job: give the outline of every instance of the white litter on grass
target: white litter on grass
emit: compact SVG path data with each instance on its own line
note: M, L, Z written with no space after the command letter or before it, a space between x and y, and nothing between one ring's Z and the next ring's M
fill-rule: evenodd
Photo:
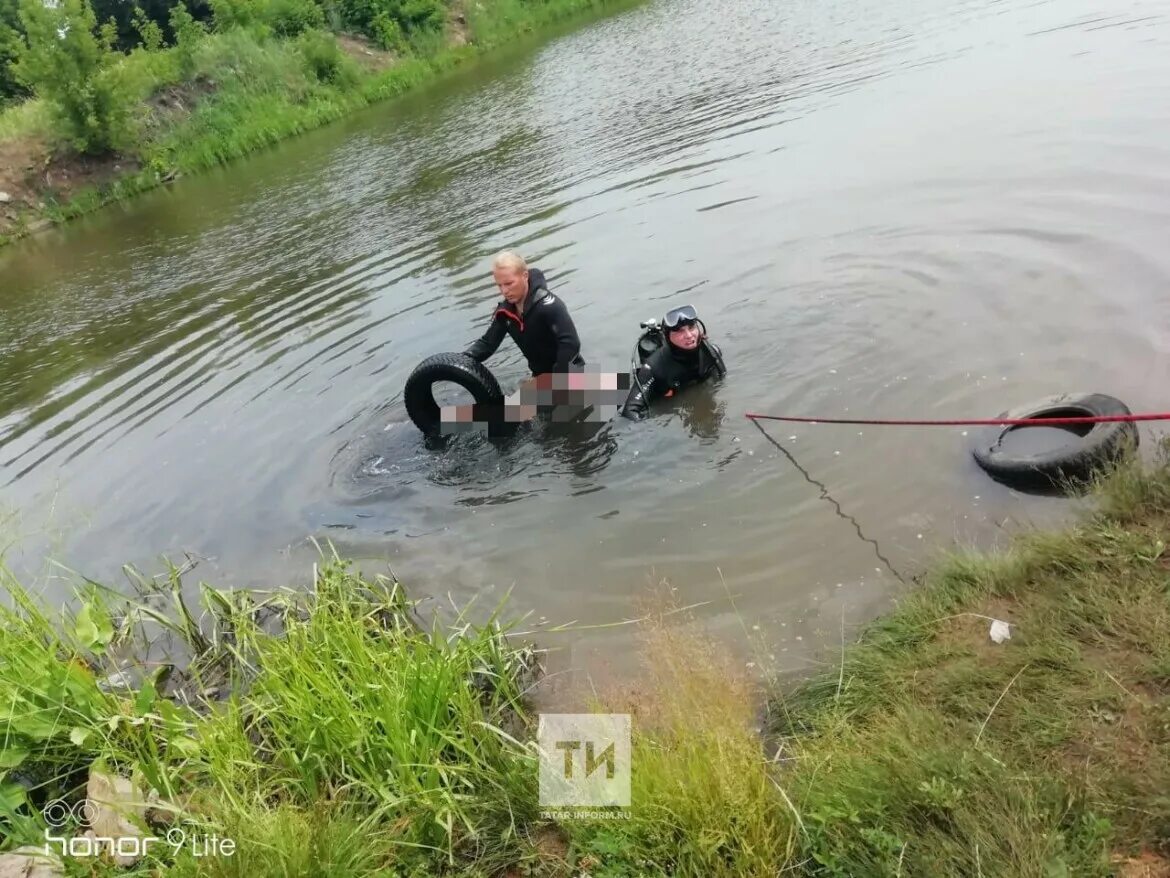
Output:
M995 620L991 622L990 631L990 638L997 644L1001 644L1011 637L1010 624L1000 620Z

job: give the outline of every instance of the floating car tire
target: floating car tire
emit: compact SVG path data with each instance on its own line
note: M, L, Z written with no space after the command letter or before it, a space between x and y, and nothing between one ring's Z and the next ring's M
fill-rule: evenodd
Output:
M503 406L504 396L495 377L484 365L464 353L440 353L427 358L417 365L406 381L404 392L404 401L408 416L420 431L429 436L437 435L440 431L441 421L440 407L434 398L433 385L438 382L449 382L460 386L471 394L477 404L488 406Z
M1139 438L1136 426L1133 422L1111 421L1085 425L1069 425L1062 428L1070 432L1070 442L1057 448L1032 454L1012 454L1002 448L1003 439L1015 426L1004 428L991 445L980 444L973 453L978 464L997 480L1011 486L1044 489L1087 481L1099 470L1118 460L1128 451L1137 447ZM998 417L1005 419L1023 419L1120 416L1131 414L1130 409L1118 399L1102 394L1066 394L1049 397L1032 404L1005 412Z

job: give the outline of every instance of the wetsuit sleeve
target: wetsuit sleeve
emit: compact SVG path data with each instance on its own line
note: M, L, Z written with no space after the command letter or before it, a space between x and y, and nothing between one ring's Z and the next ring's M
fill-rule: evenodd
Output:
M507 334L507 329L502 319L495 316L482 337L476 340L464 353L479 362L483 362L495 353Z
M633 420L641 420L648 416L650 404L658 395L658 391L652 369L644 363L639 369L631 382L631 389L621 412L623 416Z
M574 323L563 301L558 298L551 306L548 316L548 327L556 341L556 355L554 371L558 373L564 373L570 371L570 364L580 351L580 340Z

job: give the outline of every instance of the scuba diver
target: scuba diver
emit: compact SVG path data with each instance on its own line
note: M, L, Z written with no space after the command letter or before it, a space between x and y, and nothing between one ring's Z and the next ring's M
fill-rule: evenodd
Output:
M497 305L487 331L464 352L481 364L495 353L506 336L511 336L524 355L533 376L549 373L565 373L578 370L586 364L580 353L580 341L573 321L564 302L552 294L541 271L534 268L530 269L522 257L512 251L504 251L495 257L492 268L493 278L503 298Z
M640 420L648 416L651 403L658 398L674 396L679 390L712 377L724 377L726 370L720 349L708 339L705 324L700 320L694 307L688 305L669 310L661 321L653 320L642 322L645 331L637 343L631 365L633 374L629 394L621 411L622 415L633 420Z

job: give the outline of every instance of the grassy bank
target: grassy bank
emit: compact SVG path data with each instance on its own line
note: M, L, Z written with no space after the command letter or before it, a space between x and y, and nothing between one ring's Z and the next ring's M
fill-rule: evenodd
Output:
M218 17L211 29L192 24L173 46L110 53L108 63L93 75L96 82L109 80L112 99L124 108L111 149L78 150L52 99L38 96L0 111L0 189L11 199L0 207L0 244L52 223L61 222L176 179L246 155L374 103L405 93L483 54L569 19L633 5L637 0L476 0L467 4L428 0L446 11L441 24L407 38L399 32L378 41L360 33L307 27L288 37L288 6L299 0L226 0L215 7L236 10ZM300 0L319 17L326 15L310 0Z
M1170 470L1164 459L1151 469L1125 467L1100 487L1096 512L1066 532L1021 534L1003 554L954 556L939 564L893 613L869 626L854 645L827 650L825 675L797 685L765 685L675 615L659 612L643 625L646 667L626 688L584 696L578 709L627 711L634 716L633 803L625 820L543 820L536 802L532 707L527 697L537 655L504 624L424 626L394 582L362 580L338 562L323 568L308 599L284 593L261 603L237 593L204 590L208 617L198 634L169 577L144 609L83 594L83 612L63 620L45 613L13 582L6 583L20 601L2 620L0 696L5 704L2 803L9 846L43 837L43 800L76 797L94 760L141 779L194 825L236 840L235 857L162 856L134 867L170 875L265 875L696 876L1158 876L1170 867ZM113 658L159 621L196 656L189 674L148 667L149 676L107 693ZM996 645L988 634L993 618L1011 623L1011 639Z
M651 635L653 694L636 728L643 730L635 752L633 820L569 829L578 848L596 856L595 876L671 875L940 876L1170 876L1170 467L1162 460L1148 471L1129 465L1100 485L1094 514L1064 533L1020 533L1006 552L953 554L932 569L896 612L873 623L845 650L826 649L827 672L794 687L772 683L761 743L743 670L731 667L709 644L668 631ZM1011 639L998 645L988 636L993 619L1010 623Z

